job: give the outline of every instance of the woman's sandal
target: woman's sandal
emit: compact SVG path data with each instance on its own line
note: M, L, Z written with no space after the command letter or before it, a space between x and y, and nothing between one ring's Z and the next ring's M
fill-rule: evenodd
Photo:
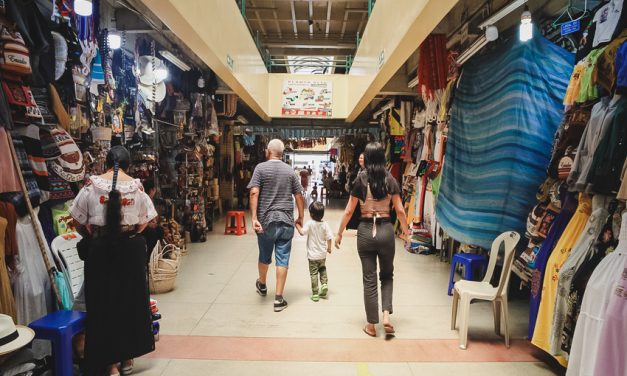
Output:
M131 375L133 372L134 364L134 360L131 359L129 363L123 362L122 364L122 368L121 370L123 375Z
M376 331L372 332L368 330L368 325L365 325L363 329L364 333L365 333L370 336L372 337L376 337L377 335Z
M395 334L395 329L393 325L389 323L387 324L383 324L384 329L386 334Z

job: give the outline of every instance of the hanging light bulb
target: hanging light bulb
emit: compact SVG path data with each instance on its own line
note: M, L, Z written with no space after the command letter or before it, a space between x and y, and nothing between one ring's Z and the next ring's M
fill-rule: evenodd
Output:
M525 42L533 38L533 29L532 16L527 5L525 8L521 16L520 35L520 41Z
M115 50L120 48L121 46L121 36L118 34L113 33L109 33L108 36L108 44L110 49Z
M74 3L74 10L77 15L84 16L91 16L93 12L93 7L92 0L75 0Z

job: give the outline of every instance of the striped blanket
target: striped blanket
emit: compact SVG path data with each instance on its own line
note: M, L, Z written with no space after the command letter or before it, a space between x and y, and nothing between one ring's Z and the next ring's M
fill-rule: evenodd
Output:
M537 188L545 178L554 135L563 113L562 101L574 63L575 56L539 36L527 42L511 41L497 50L471 60L465 64L454 99L446 155L436 213L443 229L458 241L483 247L489 249L494 238L504 231L513 230L524 233L526 216L534 203Z

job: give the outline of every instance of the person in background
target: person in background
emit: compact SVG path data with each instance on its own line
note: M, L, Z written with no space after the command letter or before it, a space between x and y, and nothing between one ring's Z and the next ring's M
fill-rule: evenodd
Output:
M327 253L331 254L332 248L333 233L328 223L323 221L324 213L324 205L320 202L315 201L309 207L309 212L312 219L306 222L304 226L297 224L296 227L301 236L307 236L307 257L309 261L309 267L311 280L312 294L310 298L313 302L318 302L320 298L327 298L328 290L328 281L326 265L326 257ZM321 285L319 288L318 279Z
M397 182L385 168L385 154L384 147L378 142L367 144L364 155L366 171L360 173L350 194L350 198L345 210L335 241L335 245L339 250L344 230L359 203L361 212L361 221L358 227L357 240L357 247L362 266L364 297L367 323L363 330L366 334L373 337L377 335L375 325L379 323L377 273L377 259L379 264L379 279L381 283L381 289L383 316L383 326L386 334L395 334L395 329L390 320L393 309L392 305L395 246L394 226L391 220L391 206L395 210L404 235L408 236L408 228L406 216L400 194L400 188Z
M304 207L303 188L289 166L281 161L284 150L284 143L278 139L273 139L268 144L266 152L267 161L259 164L255 168L249 186L253 228L257 234L259 251L258 271L259 275L255 285L259 295L267 296L266 278L274 251L276 266L276 287L274 305L274 311L279 312L287 308L288 303L283 296L288 270L292 241L294 233L294 225L303 225ZM298 218L294 222L294 199L298 210Z
M122 146L114 146L108 152L105 163L107 170L103 175L92 176L75 198L69 211L83 237L78 245L79 256L85 261L85 280L73 309L87 311L85 356L86 362L86 375L101 375L107 367L109 375L120 375L120 361L122 372L127 375L133 371L133 358L152 352L155 348L149 302L146 263L146 239L139 235L157 215L150 197L144 192L141 182L124 173L130 166L130 153Z
M339 173L338 178L338 180L342 190L344 190L347 182L347 174L346 167L344 166L342 166Z
M303 191L306 195L308 188L309 178L310 174L307 168L303 168L300 172L300 179L301 185L303 189Z
M159 224L159 218L158 216L151 220L148 225L144 230L142 234L146 240L147 250L147 264L149 261L152 253L154 249L158 242L163 240L164 236L163 228ZM144 192L149 196L152 201L154 206L154 201L157 191L155 184L153 179L147 179L143 184Z

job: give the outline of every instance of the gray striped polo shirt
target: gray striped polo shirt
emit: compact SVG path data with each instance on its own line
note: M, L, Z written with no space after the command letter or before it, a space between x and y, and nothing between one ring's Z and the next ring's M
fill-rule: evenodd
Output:
M256 166L248 188L258 187L260 190L257 213L258 219L264 228L273 222L280 222L292 225L294 224L294 204L293 195L302 192L302 187L292 168L281 160L269 160Z

